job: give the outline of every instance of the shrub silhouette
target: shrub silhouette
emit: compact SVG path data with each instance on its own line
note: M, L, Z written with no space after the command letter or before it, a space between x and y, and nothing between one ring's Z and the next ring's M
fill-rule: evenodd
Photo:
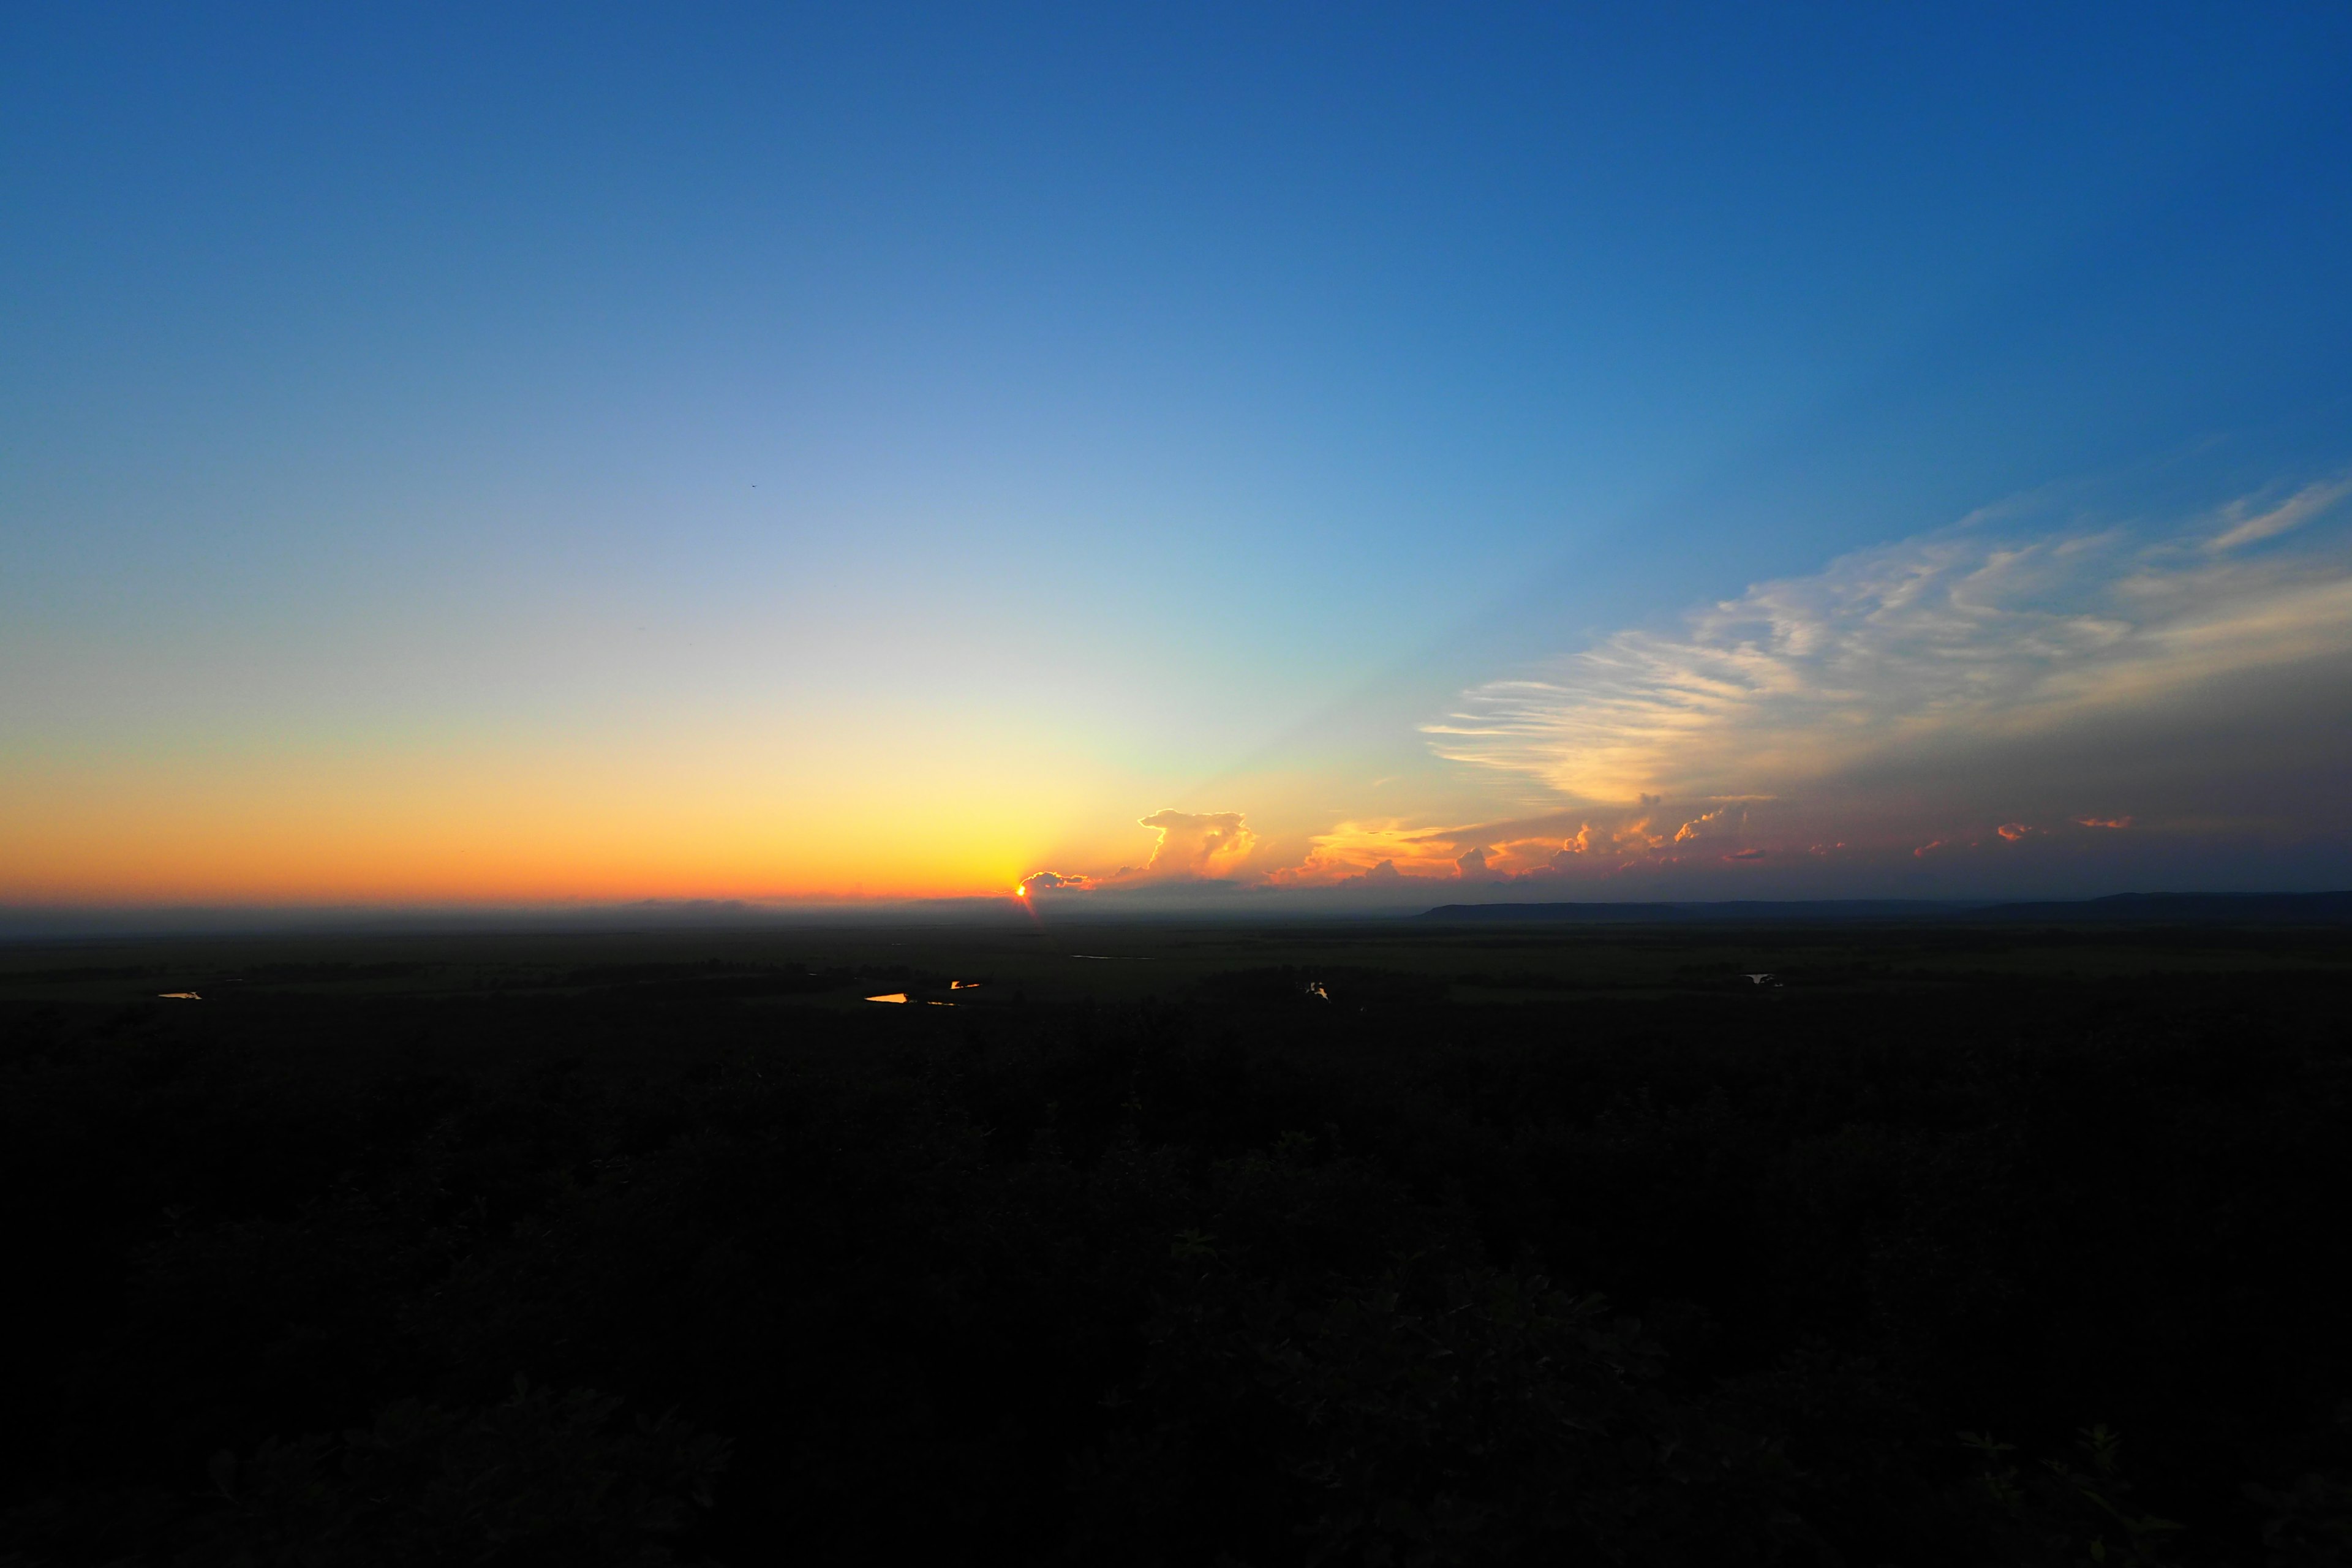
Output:
M320 1568L433 1562L512 1564L656 1565L673 1562L668 1544L711 1500L711 1487L726 1462L728 1444L668 1416L614 1427L621 1401L580 1388L559 1394L518 1380L509 1400L473 1412L453 1413L412 1398L382 1409L372 1425L341 1435L265 1442L243 1460L223 1450L209 1466L219 1510L205 1529L209 1540L182 1561L193 1564L256 1563Z
M2135 1500L2122 1464L2120 1436L2103 1424L2081 1431L2073 1455L2046 1458L2022 1468L2009 1458L2015 1447L1982 1434L1962 1433L1961 1441L1980 1458L1979 1486L2005 1561L2025 1563L2116 1563L2130 1568L2171 1568L2174 1542L2182 1526L2145 1510Z
M1192 1237L1179 1237L1178 1257L1210 1263L1165 1297L1145 1331L1152 1352L1136 1391L1139 1406L1160 1414L1148 1446L1164 1457L1189 1446L1196 1474L1252 1456L1259 1477L1291 1492L1266 1511L1299 1519L1308 1563L1431 1565L1592 1556L1622 1563L1756 1563L1810 1557L1816 1542L1784 1500L1790 1470L1774 1446L1738 1428L1705 1405L1670 1396L1655 1384L1660 1349L1596 1297L1563 1293L1538 1273L1398 1265L1375 1280L1310 1300L1215 1267Z

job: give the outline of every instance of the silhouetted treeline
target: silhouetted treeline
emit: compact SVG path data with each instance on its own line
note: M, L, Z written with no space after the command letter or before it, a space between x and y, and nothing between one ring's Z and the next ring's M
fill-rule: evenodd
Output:
M2352 1061L2341 969L2250 971L2170 984L1986 976L1937 985L1455 1006L1424 977L1275 964L1142 1004L842 1008L794 999L850 978L713 966L580 971L600 992L365 998L268 993L124 1008L5 1003L0 1151L16 1328L5 1338L5 1545L35 1563L625 1563L757 1561L1804 1563L2336 1563L2351 1529Z

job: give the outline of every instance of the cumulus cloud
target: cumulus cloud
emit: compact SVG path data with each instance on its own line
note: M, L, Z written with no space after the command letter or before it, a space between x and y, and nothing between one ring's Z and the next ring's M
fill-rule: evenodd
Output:
M2351 480L2242 500L2166 529L2047 522L2008 511L1841 558L1815 575L1769 582L1686 616L1677 632L1624 631L1528 675L1476 687L1427 735L1439 754L1467 764L1536 777L1598 819L1614 810L1618 843L1658 836L1630 814L1668 799L1704 806L1672 833L1675 844L1811 820L1814 838L1854 813L1911 818L1911 842L1993 833L2015 842L2030 811L2087 826L2128 822L2109 802L2163 796L2183 814L2258 810L2253 777L2301 771L2307 786L2341 759L2312 719L2352 689L2352 556L2339 530L2312 530L2352 488ZM1752 804L1735 825L1717 803Z
M1139 820L1158 836L1151 855L1142 866L1127 865L1102 876L1038 869L1024 877L1017 892L1026 899L1075 893L1136 895L1162 893L1195 896L1249 889L1250 882L1242 874L1258 842L1241 812L1192 814L1166 808Z
M1672 841L1677 845L1689 844L1704 838L1719 838L1738 829L1745 822L1747 815L1744 803L1736 803L1720 806L1683 823L1673 835Z
M1140 826L1155 830L1160 837L1149 861L1139 871L1129 869L1121 874L1153 879L1190 878L1205 879L1223 878L1239 869L1257 844L1241 812L1192 814L1165 809L1140 819Z
M1347 821L1310 839L1308 852L1299 865L1272 870L1268 879L1276 886L1345 886L1376 872L1381 878L1436 879L1455 875L1457 859L1467 847L1449 830L1415 830L1395 821L1362 822Z
M1596 822L1586 816L1549 814L1534 817L1451 826L1414 827L1397 821L1346 822L1310 839L1308 852L1301 863L1268 873L1273 886L1343 889L1363 885L1366 878L1401 882L1449 880L1504 884L1540 882L1636 859L1645 863L1672 846L1671 829L1649 811ZM1740 809L1736 806L1709 813L1710 824L1720 824ZM1718 843L1737 844L1732 830L1723 829Z

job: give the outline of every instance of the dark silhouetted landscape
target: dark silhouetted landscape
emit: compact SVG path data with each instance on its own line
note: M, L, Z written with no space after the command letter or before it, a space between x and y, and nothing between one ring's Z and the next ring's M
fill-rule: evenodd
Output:
M2318 1563L2342 1562L2352 1510L2352 931L2338 923L2037 922L1996 917L1572 924L1496 918L1257 927L1229 924L181 939L14 946L0 974L5 1181L18 1327L7 1339L6 1561L67 1564L920 1561L939 1563Z

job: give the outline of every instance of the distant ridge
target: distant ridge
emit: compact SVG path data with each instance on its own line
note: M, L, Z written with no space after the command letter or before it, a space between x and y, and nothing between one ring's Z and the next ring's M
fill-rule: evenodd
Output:
M1775 920L1835 921L1951 917L1970 914L1983 908L1983 902L1895 900L1737 900L1668 902L1578 902L1454 904L1433 908L1414 918L1424 920L1553 922L1686 922L1735 920Z
M1934 919L2009 922L2352 924L2352 891L2307 893L2171 893L2122 894L2079 900L2025 901L1864 900L1512 903L1454 904L1433 908L1414 918L1427 921L1567 923L1686 923L1737 921L1844 921Z
M2005 921L2044 921L2157 923L2231 922L2328 924L2352 922L2352 890L2306 893L2168 893L2122 894L2084 900L2001 903L1976 910L1969 918Z

